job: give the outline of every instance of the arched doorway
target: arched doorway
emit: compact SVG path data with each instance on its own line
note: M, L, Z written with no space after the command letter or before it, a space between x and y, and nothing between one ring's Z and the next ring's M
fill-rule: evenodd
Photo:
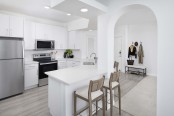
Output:
M147 67L147 73L148 75L157 76L157 21L155 16L151 9L145 6L135 4L137 5L131 5L126 7L121 10L119 15L116 18L115 24L113 28L114 31L112 33L115 35L109 40L109 44L112 40L112 46L107 46L110 48L107 50L112 50L113 55L108 56L108 59L110 59L115 60L120 62L120 66L119 68L123 73L125 70L125 65L127 65L128 53L128 47L136 42L138 42L138 44L142 44L144 49L144 56L143 60L144 60L143 64L139 64L138 60L138 56L137 58L133 57L134 63L136 65L143 65ZM130 93L129 91L124 97L123 95L122 110L134 115L138 115L142 114L139 112L147 112L143 114L145 114L145 115L152 116L156 115L156 84L154 84L154 86L149 85L153 83L151 83L148 85L147 82L144 86L141 82L141 84L142 85L134 87L137 89L132 88ZM144 94L143 92L138 92L142 90L143 91L149 91L144 88L145 86L151 86L154 91L151 91L152 94L147 93L147 94L152 95L150 99L149 96L144 95L143 97L137 95ZM142 107L144 103L148 105L151 110L148 109L148 108L143 111L141 105ZM148 111L152 113L150 115L147 113ZM149 102L150 101L152 104L150 107ZM108 60L108 64L112 63L109 61L109 60ZM149 101L148 102L144 102L148 99ZM138 53L138 47L136 47ZM140 86L142 87L140 90Z
M125 72L125 65L127 65L127 60L131 59L134 60L134 65L142 66L146 66L147 68L147 73L148 75L157 76L157 23L156 18L152 11L148 8L144 6L140 5L135 5L131 7L131 9L120 16L116 23L114 33L114 60L118 61L120 63L119 68L122 72ZM138 56L139 46L141 44L142 44L144 53L143 62L141 63L138 62L139 58ZM128 56L128 48L133 45L136 49L136 51L135 56ZM136 41L138 44L136 47L134 44Z
M113 15L109 18L107 26L107 35L105 35L107 39L107 58L102 58L98 65L100 67L104 65L106 65L108 74L110 74L113 70L113 63L115 59L114 58L114 42L115 38L114 40L115 36L114 38L115 33L115 29L116 25L120 18L121 17L125 14L130 12L128 11L136 10L138 8L142 8L147 10L153 14L156 21L156 26L157 24L157 22L156 17L151 9L144 5L136 4L131 5L125 6L119 9L118 8L114 14L116 15ZM102 43L98 42L98 45L102 44L105 45ZM105 62L106 60L104 59L107 59L107 62ZM99 34L98 36L100 36ZM103 64L100 64L101 63Z

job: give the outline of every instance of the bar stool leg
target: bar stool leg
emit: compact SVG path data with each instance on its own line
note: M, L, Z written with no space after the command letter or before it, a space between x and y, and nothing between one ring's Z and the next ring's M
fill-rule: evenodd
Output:
M76 106L77 100L76 93L74 91L74 116L77 116L76 110Z
M121 116L121 92L120 85L118 85L118 89L119 99L119 113Z
M89 101L89 116L92 116L92 103L93 102Z
M102 104L103 116L105 116L105 112L106 114L105 109L106 106L104 106L108 104L105 104L106 98L105 100L105 95L103 94L102 100Z
M105 96L106 101L105 99L106 103L106 105L105 103L106 107L105 107L107 111L107 90L105 87L105 94L106 98Z
M112 116L113 112L113 98L112 93L112 89L110 89L110 114L111 112L110 116Z
M98 98L96 101L96 116L98 113Z

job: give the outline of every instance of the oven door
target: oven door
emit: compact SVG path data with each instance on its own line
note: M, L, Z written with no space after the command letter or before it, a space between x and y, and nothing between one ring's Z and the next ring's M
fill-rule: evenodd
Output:
M56 70L57 70L57 62L56 61L54 62L44 63L40 63L39 68L39 79L43 79L48 78L48 75L45 74L45 72Z

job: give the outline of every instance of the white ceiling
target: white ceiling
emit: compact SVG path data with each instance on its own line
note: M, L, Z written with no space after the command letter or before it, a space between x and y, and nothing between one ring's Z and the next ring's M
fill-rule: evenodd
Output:
M0 10L2 10L14 12L23 14L36 17L41 18L47 19L64 23L68 23L68 22L82 18L86 18L89 19L89 28L86 30L91 29L95 30L97 27L97 16L103 14L103 11L102 11L94 6L89 6L91 5L81 2L83 1L77 0L66 0L60 4L48 10L43 7L45 6L49 6L51 0L0 0ZM81 13L80 10L82 8L87 8L90 10L86 13ZM101 0L103 1L96 0L103 4L107 5L108 1L107 3L106 0ZM70 13L73 15L69 16L65 15L68 13ZM108 0L110 1L112 0ZM87 1L88 3L88 0Z
M97 28L97 16L98 16L104 13L105 12L100 9L96 7L94 7L82 1L78 0L66 0L62 2L53 7L53 9L60 10L62 11L71 13L72 15L79 16L84 18L89 19L89 23L88 28L84 29L87 30L91 30L89 29L96 30ZM81 9L83 8L87 8L88 10L88 12L84 13L80 12L80 8Z
M21 13L24 14L36 17L48 19L64 23L67 23L74 20L80 19L81 17L89 19L89 26L87 30L89 29L93 29L93 30L97 29L97 16L103 14L104 12L97 8L88 4L82 2L82 0L66 0L63 2L57 5L53 8L48 10L43 7L50 4L50 0L0 0L0 10L4 10ZM122 17L117 23L121 25L124 24L143 23L152 22L154 21L154 17L152 13L146 9L138 7L135 7L134 9L123 16ZM106 6L108 6L114 0L94 0ZM86 13L81 13L79 10L82 8L87 8L90 10ZM70 13L72 14L71 16L67 16L66 13Z
M49 5L49 0L0 0L0 10L5 10L9 11L16 12L32 16L42 18L48 19L61 22L63 23L67 23L67 22L75 20L81 18L77 16L67 16L66 13L58 10L50 9L48 10L44 8L44 6Z

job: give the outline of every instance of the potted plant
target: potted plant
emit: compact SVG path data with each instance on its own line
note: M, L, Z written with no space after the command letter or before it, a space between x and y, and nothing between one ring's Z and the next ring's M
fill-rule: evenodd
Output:
M133 65L134 64L134 60L132 60L132 56L131 55L127 61L128 66L129 65Z
M74 57L73 52L71 49L67 49L64 53L64 58L73 58Z

